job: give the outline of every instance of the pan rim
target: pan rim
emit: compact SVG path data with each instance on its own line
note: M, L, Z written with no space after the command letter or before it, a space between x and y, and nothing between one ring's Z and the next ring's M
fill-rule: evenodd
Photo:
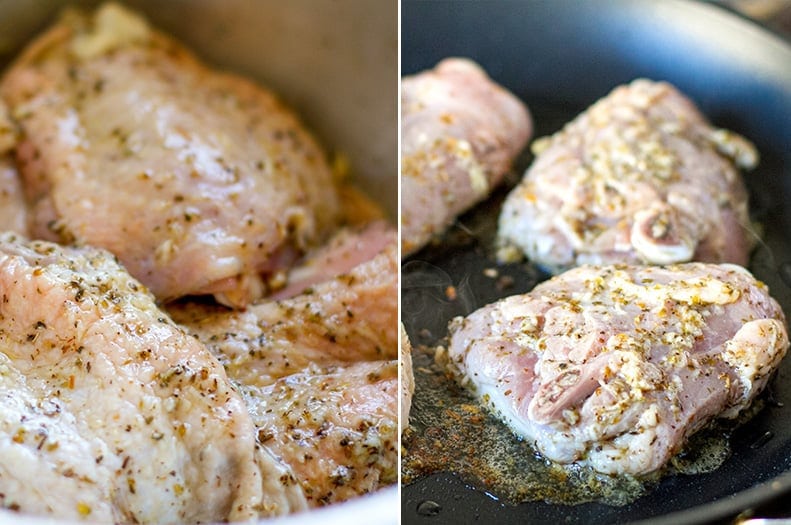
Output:
M748 509L767 503L780 494L791 493L791 468L778 473L771 473L766 480L717 499L686 508L648 518L630 521L634 524L650 524L702 523L733 516ZM742 15L720 5L678 0L672 0L663 4L666 10L674 9L683 14L705 13L712 16L715 24L723 24L728 28L736 27L752 39L762 42L771 47L775 57L786 57L786 64L791 64L791 38L785 37ZM791 79L791 67L786 67L786 71L781 71L781 80ZM785 162L791 167L791 151L787 151L783 156ZM791 98L791 89L786 88L785 93ZM787 170L781 174L785 177L791 175Z

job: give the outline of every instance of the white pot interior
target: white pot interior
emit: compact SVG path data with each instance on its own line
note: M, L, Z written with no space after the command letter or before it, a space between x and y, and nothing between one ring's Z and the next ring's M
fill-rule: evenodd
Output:
M328 151L343 153L349 160L352 174L359 186L382 205L394 221L397 214L398 3L393 0L208 0L128 0L127 5L142 12L154 25L174 35L209 63L253 78L277 93L297 111ZM92 6L100 2L69 2L62 0L19 1L0 2L0 65L5 66L27 42L52 21L59 11L68 5ZM397 523L398 492L396 487L390 487L375 494L333 506L266 523L309 524ZM24 516L0 509L0 523L32 525L64 524L57 520Z

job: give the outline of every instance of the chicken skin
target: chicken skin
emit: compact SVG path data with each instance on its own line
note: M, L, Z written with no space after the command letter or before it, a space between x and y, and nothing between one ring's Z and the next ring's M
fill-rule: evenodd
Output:
M290 467L310 506L322 506L371 492L396 481L398 468L398 365L396 360L384 361L362 361L340 366L321 367L311 364L302 371L282 378L269 385L240 384L239 388L247 404L257 429L259 442Z
M759 157L751 143L733 133L712 127L689 99L668 83L638 79L613 91L551 137L538 140L532 145L537 157L518 186L508 196L500 213L498 234L502 260L513 260L525 256L555 273L579 264L668 264L695 261L746 265L754 241L750 228L746 192L737 167L754 168Z
M270 384L278 379L303 370L311 363L321 366L396 358L398 345L398 270L396 234L394 230L381 230L376 226L356 234L341 232L330 243L336 250L319 250L321 260L333 262L323 265L311 258L302 268L309 270L334 267L339 275L313 285L298 295L277 301L266 301L250 306L246 311L232 311L215 306L188 302L169 305L168 310L174 319L205 344L224 365L230 376L241 383ZM379 253L368 253L369 260L358 262L356 257L346 258L347 247L357 245L350 239L365 239L370 243L382 245ZM378 232L382 240L371 241L370 236Z
M22 130L17 157L31 209L33 237L103 247L112 253L163 302L187 295L212 294L224 304L242 307L268 293L267 279L290 265L304 250L320 242L336 226L339 213L338 195L324 153L290 110L268 91L238 76L209 69L175 41L148 26L144 20L114 4L106 4L90 17L71 13L34 41L11 67L0 83L0 94Z
M687 437L716 417L733 418L748 405L765 386L789 347L784 315L777 302L771 298L765 285L740 266L690 263L666 267L636 266L580 266L543 283L527 294L508 297L452 322L449 351L454 369L517 433L534 442L544 456L561 463L582 462L603 473L643 475L658 470L683 446Z
M524 147L532 131L530 114L520 100L490 79L478 65L467 59L445 59L435 69L403 78L401 93L401 243L402 257L414 252L450 225L457 215L484 199L501 180L516 156Z
M20 511L66 518L121 523L188 523L246 519L286 513L306 507L301 490L289 481L289 470L276 459L257 448L253 422L221 365L201 343L184 333L156 306L152 296L105 251L91 248L66 248L44 241L28 242L8 233L0 235L0 286L4 292L0 310L0 486L3 505Z
M259 445L289 467L309 506L320 506L361 495L396 481L398 458L398 274L397 235L393 228L377 222L360 231L340 231L328 244L312 253L293 273L291 288L282 290L284 298L253 304L245 311L231 311L214 306L188 302L169 305L170 314L209 349L221 361L245 401L256 427Z

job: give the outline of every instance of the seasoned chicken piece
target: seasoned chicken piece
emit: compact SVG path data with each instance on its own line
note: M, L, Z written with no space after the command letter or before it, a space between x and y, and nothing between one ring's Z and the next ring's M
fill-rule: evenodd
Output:
M541 139L532 145L537 156L521 183L508 195L500 214L498 235L503 246L500 257L508 261L524 254L533 261L555 272L584 263L668 264L688 261L746 263L753 241L750 233L746 191L734 164L751 169L757 162L757 153L750 143L733 133L712 128L691 101L669 84L640 79L616 89L550 138Z
M336 225L339 199L323 152L293 114L270 93L240 77L211 70L168 37L148 27L145 21L113 4L107 4L90 17L68 16L35 41L9 70L0 85L0 93L23 132L18 158L32 207L34 236L94 245L108 249L163 302L189 294L213 294L226 305L243 306L265 294L267 277L290 265L304 248L317 244Z
M646 474L661 468L683 445L686 438L715 417L735 417L761 391L787 351L788 340L783 313L764 285L739 266L691 263L669 267L585 266L567 272L540 285L528 294L509 297L451 322L450 357L464 379L475 387L478 395L519 434L534 442L544 456L562 463L579 461L605 473Z
M100 522L112 522L123 517L112 503L113 471L100 458L113 458L113 453L102 440L84 436L73 413L66 410L57 398L42 395L36 384L32 385L6 353L0 353L0 488L0 504L5 508L53 516L72 521L87 517Z
M213 306L190 303L169 305L169 311L173 318L206 345L223 364L231 377L240 383L265 384L305 369L311 362L323 366L365 360L396 359L398 343L398 264L396 235L392 229L382 230L375 226L354 237L344 233L338 237L347 241L336 245L342 250L321 251L328 268L333 267L341 275L315 285L300 295L288 299L254 304L244 311L230 311ZM369 241L372 246L386 246L374 257L370 249L362 250L352 258L346 258L347 247L358 245L353 239ZM374 258L353 266L361 252ZM306 267L323 271L322 265L310 261Z
M289 471L276 460L256 449L254 426L242 400L232 387L222 367L199 342L182 331L155 306L153 297L104 250L64 248L44 241L25 242L9 233L0 235L0 287L4 292L0 310L0 487L4 507L67 518L129 523L191 523L253 518L303 508L306 502L299 488L288 484Z
M337 231L327 244L308 254L303 261L288 272L287 285L271 295L270 299L281 300L300 294L312 286L353 270L357 266L372 259L378 254L391 247L394 255L397 236L397 231L386 222L381 220L370 223L359 229L345 228ZM397 271L389 273L396 277Z
M411 353L411 345L403 324L400 324L400 350L399 354L400 358L400 401L399 410L401 426L402 430L407 428L409 424L409 416L412 398L415 389Z
M339 367L322 367L312 364L302 371L282 378L269 385L246 383L238 385L258 429L258 441L289 466L306 495L309 505L319 506L348 499L396 482L398 465L398 369L397 360L354 363Z
M403 257L419 249L434 235L445 230L459 214L486 197L492 188L498 184L516 156L524 147L532 131L532 123L526 107L513 95L492 81L481 68L471 61L463 59L445 59L435 69L402 78L401 95L401 248Z
M398 429L398 366L397 362L398 268L396 231L381 224L375 224L358 233L342 232L296 271L299 290L312 285L301 294L286 299L253 305L243 312L190 303L169 305L172 316L213 351L241 392L258 430L259 442L290 467L310 505L322 505L363 494L396 480Z

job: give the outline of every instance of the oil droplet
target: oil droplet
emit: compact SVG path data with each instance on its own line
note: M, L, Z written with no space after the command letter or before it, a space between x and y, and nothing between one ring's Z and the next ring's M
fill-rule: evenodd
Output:
M772 431L767 431L753 442L750 446L751 449L757 449L762 447L772 439L774 435Z
M775 387L774 381L768 385L765 391L766 402L769 406L779 408L783 407L784 403L777 398L775 392Z
M418 504L417 509L417 513L422 516L436 516L441 512L442 508L440 504L430 500L426 500Z

